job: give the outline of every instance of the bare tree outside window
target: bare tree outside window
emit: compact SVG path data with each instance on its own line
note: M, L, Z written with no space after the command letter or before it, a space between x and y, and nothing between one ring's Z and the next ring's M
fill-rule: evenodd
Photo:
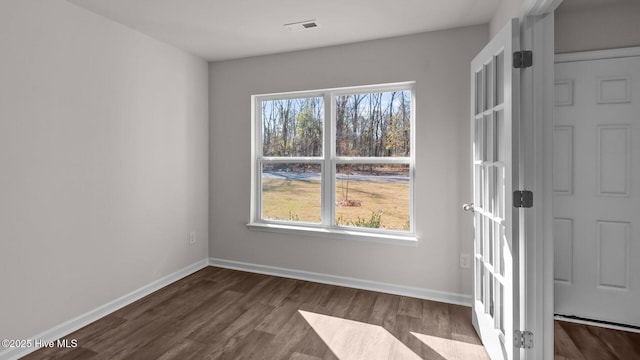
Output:
M260 210L259 219L268 221L319 224L341 227L373 228L400 231L411 230L412 207L411 203L412 91L406 87L398 89L394 87L391 91L353 92L341 91L336 94L330 91L322 95L293 97L289 94L280 98L272 95L258 102L261 154L258 159L261 182L259 189ZM329 119L324 112L326 105L331 109Z

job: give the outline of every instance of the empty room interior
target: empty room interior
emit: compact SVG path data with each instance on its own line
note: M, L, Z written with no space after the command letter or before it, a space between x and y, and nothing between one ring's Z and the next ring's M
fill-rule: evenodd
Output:
M640 118L640 3L636 0L400 0L304 1L282 0L0 0L0 359L640 359Z

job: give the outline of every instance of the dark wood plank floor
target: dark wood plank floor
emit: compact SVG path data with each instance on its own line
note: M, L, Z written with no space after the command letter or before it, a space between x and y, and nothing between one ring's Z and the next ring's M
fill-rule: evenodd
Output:
M489 359L471 325L471 310L467 307L361 290L211 267L207 267L101 319L67 336L68 341L77 340L76 348L45 348L28 355L24 359L292 359L299 360L334 359ZM640 338L633 334L556 321L556 359L640 359Z
M640 359L640 333L631 332L562 321L555 321L555 359L562 359L599 360L625 360Z

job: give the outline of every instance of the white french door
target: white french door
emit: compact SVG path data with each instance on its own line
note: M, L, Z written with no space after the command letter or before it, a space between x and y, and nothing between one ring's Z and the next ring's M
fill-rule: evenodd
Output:
M519 329L519 273L518 218L519 210L513 207L513 191L518 182L517 156L519 109L519 80L520 70L513 67L513 52L519 50L519 25L517 19L512 19L489 43L476 57L471 64L471 120L473 159L473 205L465 208L474 211L474 285L473 324L489 354L492 359L519 359L519 352L514 347L514 331Z

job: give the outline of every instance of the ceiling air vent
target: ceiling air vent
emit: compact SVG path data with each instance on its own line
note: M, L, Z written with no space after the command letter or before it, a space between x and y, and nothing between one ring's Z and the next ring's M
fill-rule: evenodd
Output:
M310 20L292 23L282 25L290 31L294 32L295 31L299 31L311 29L319 27L319 26L314 18L314 20Z

